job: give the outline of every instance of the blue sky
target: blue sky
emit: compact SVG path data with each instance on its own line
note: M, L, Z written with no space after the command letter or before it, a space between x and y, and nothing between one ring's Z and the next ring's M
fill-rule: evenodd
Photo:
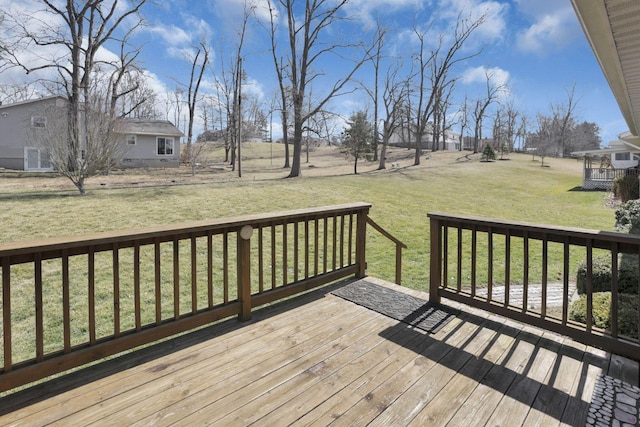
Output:
M528 115L533 123L536 113L549 114L551 104L566 102L566 92L574 83L579 101L576 112L578 119L598 123L604 145L628 129L578 22L569 0L426 0L352 0L343 8L350 21L331 27L332 36L341 36L354 41L370 41L376 18L388 28L387 48L388 62L398 61L401 56L408 63L412 47L412 26L425 24L434 17L432 29L434 37L440 32L446 34L458 12L476 17L485 12L488 20L475 34L464 54L483 49L481 54L461 64L454 72L461 78L455 87L457 100L477 97L484 88L484 70L490 70L498 81L507 83L510 89L508 96L518 110ZM167 0L145 5L143 12L147 26L136 35L136 42L143 44L141 61L148 74L150 84L159 92L175 91L176 81L187 83L189 63L185 58L200 40L206 39L213 48L212 69L205 77L204 91L213 91L214 74L221 72L221 60L229 61L229 53L235 46L245 0L212 0L202 1ZM256 18L251 20L243 52L247 83L244 88L267 105L277 85L269 45L265 5L268 0L253 0L256 4ZM368 97L360 90L333 100L329 108L345 116L367 107ZM337 60L323 62L322 77L317 80L314 92L321 96L323 89L345 70L347 62ZM0 0L0 8L19 7L23 8L38 7L29 0L20 2ZM371 84L372 68L364 65L358 73L358 80ZM21 74L5 72L2 77L5 83L26 78Z

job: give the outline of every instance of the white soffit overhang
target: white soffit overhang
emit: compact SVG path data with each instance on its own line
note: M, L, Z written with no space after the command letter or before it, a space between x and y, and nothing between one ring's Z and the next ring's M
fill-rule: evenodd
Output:
M630 132L620 136L624 140L640 147L640 0L571 0L579 20L600 65L616 99Z

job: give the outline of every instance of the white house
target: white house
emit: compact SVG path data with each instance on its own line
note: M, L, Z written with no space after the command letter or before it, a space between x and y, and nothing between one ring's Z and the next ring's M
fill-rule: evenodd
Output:
M0 168L34 171L49 171L53 169L47 151L33 140L33 129L44 128L53 124L49 122L65 114L49 114L52 110L67 108L67 99L61 96L53 96L4 105L0 105ZM119 167L176 167L180 165L180 138L183 133L168 121L144 119L125 119L119 119L116 130L121 136L122 150L118 150L123 156Z
M629 142L619 139L620 140L610 142L609 147L596 150L589 150L572 152L571 154L584 160L582 189L610 189L615 179L629 173L637 174L637 169L640 157L640 147Z

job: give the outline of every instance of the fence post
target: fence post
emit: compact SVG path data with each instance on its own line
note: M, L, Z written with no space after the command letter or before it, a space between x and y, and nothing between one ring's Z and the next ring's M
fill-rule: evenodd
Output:
M358 271L356 274L357 279L366 276L366 225L369 208L362 208L357 214L356 246L356 261L358 264Z
M442 232L440 224L438 220L432 217L430 219L430 268L429 291L429 300L431 303L438 304L440 303L440 296L438 291L441 284L441 270Z
M253 228L249 225L245 225L239 230L237 238L237 273L238 299L241 305L240 312L238 315L239 321L247 321L251 319L251 308L252 304L251 297L251 245L250 240L253 233Z

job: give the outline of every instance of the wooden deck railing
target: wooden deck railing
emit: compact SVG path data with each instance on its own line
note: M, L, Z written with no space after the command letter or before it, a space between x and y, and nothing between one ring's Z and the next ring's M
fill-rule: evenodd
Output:
M635 359L640 359L640 347L638 339L620 334L620 295L618 284L618 271L619 255L632 254L637 269L640 250L640 237L633 235L514 222L430 212L430 300L437 303L444 297L571 337L584 343ZM603 257L611 262L611 287L610 328L603 330L594 326L593 271L594 259ZM580 323L570 320L569 315L576 265L586 261L586 323ZM560 292L561 302L560 307L550 307L551 288ZM640 310L637 295L640 288L639 283L635 289L635 306L633 311L637 317ZM534 294L537 301L533 304Z
M365 275L366 223L375 224L368 218L369 204L355 203L327 207L248 216L167 227L104 233L89 236L0 245L1 307L2 353L0 357L0 391L4 391L81 365L231 316L248 321L252 308L325 284L350 276L361 277ZM398 258L397 275L399 281L400 262ZM378 225L373 226L390 238Z

